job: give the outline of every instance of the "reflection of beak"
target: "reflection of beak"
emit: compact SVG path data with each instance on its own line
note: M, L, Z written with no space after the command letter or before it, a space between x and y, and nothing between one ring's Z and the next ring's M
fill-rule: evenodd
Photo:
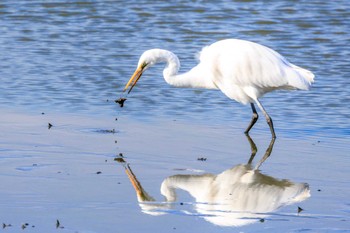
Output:
M123 91L123 92L127 90L130 85L131 85L131 87L129 91L128 90L128 94L129 94L140 78L143 72L143 68L141 67L142 66L138 67L126 85Z
M128 164L125 166L125 170L131 183L133 186L136 192L137 197L139 202L151 201L155 201L155 199L146 192L141 185L141 184L136 177L132 171L129 165Z

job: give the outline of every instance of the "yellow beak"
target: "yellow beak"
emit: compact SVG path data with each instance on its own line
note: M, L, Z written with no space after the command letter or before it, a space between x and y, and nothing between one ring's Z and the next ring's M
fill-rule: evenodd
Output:
M143 72L143 69L140 65L140 68L139 66L129 80L124 89L123 92L127 90L130 85L131 85L131 87L129 91L128 90L128 94L129 94L140 78Z

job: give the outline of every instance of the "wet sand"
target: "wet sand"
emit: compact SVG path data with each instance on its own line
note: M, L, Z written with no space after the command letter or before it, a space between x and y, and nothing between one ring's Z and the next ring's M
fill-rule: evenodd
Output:
M261 165L259 171L250 170L272 183L286 181L295 184L308 184L310 194L301 200L285 202L266 213L255 213L251 216L239 215L239 226L230 225L226 218L219 218L218 208L214 211L207 208L216 204L196 198L194 194L184 188L177 191L177 199L170 202L164 202L165 198L160 192L161 185L168 177L203 177L203 173L214 178L248 163L251 156L251 145L241 130L231 126L222 126L198 123L160 119L149 121L138 121L120 117L117 121L113 118L72 114L42 113L28 113L2 109L0 120L1 133L0 138L0 181L2 188L0 194L0 223L4 223L4 232L19 232L23 228L28 232L51 232L57 229L63 232L260 232L296 232L304 231L317 232L350 232L350 196L349 167L350 163L348 138L327 138L326 134L318 137L278 135L270 157ZM268 131L253 130L250 135L258 150L251 164L252 169L264 155L270 143L270 135ZM227 214L237 213L229 209L222 209ZM230 216L231 220L238 215Z

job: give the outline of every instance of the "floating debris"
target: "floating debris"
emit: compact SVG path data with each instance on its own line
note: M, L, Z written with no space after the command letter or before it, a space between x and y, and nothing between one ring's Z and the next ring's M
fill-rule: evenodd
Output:
M3 223L2 226L3 229L7 227L12 227L12 225L11 224L7 224Z
M113 133L114 134L116 132L115 129L111 129L113 130L106 130L107 133Z
M122 158L114 158L114 161L116 161L120 163L126 163L124 159Z
M99 129L101 130L97 130L94 132L101 133L107 133L105 134L110 133L115 134L117 131L114 129L108 130L110 129Z
M114 161L116 161L120 163L126 163L124 159L123 160L124 156L123 153L119 153L118 156L117 154L115 159L114 157Z
M56 223L56 229L61 228L59 229L63 229L65 227L61 226L61 223L60 222L57 218Z
M298 214L304 210L304 209L298 206Z
M48 123L48 129L51 129L53 125L50 123Z
M27 223L23 223L25 224L22 224L21 228L24 229L28 226L30 225Z
M124 102L128 99L124 98L120 98L114 101L120 105L120 107L122 107L124 106Z

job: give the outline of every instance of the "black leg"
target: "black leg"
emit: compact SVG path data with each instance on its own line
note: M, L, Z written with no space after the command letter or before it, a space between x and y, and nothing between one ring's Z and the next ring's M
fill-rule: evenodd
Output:
M259 168L271 154L273 149L274 144L276 139L275 138L271 138L270 144L269 145L263 157L258 163L254 169L256 170L260 169Z
M255 100L258 106L265 116L267 122L270 128L271 134L272 134L272 138L276 139L274 138L276 138L275 130L274 132L273 122L271 118L265 110L261 103L260 104L259 100Z
M248 135L250 130L254 125L257 121L259 117L255 107L254 104L255 103L251 103L252 112L253 112L252 118L250 123L246 130L245 129L245 134Z
M257 148L255 143L251 137L250 138L249 134L246 134L247 138L251 148L251 155L249 159L248 164L251 164L257 152Z

